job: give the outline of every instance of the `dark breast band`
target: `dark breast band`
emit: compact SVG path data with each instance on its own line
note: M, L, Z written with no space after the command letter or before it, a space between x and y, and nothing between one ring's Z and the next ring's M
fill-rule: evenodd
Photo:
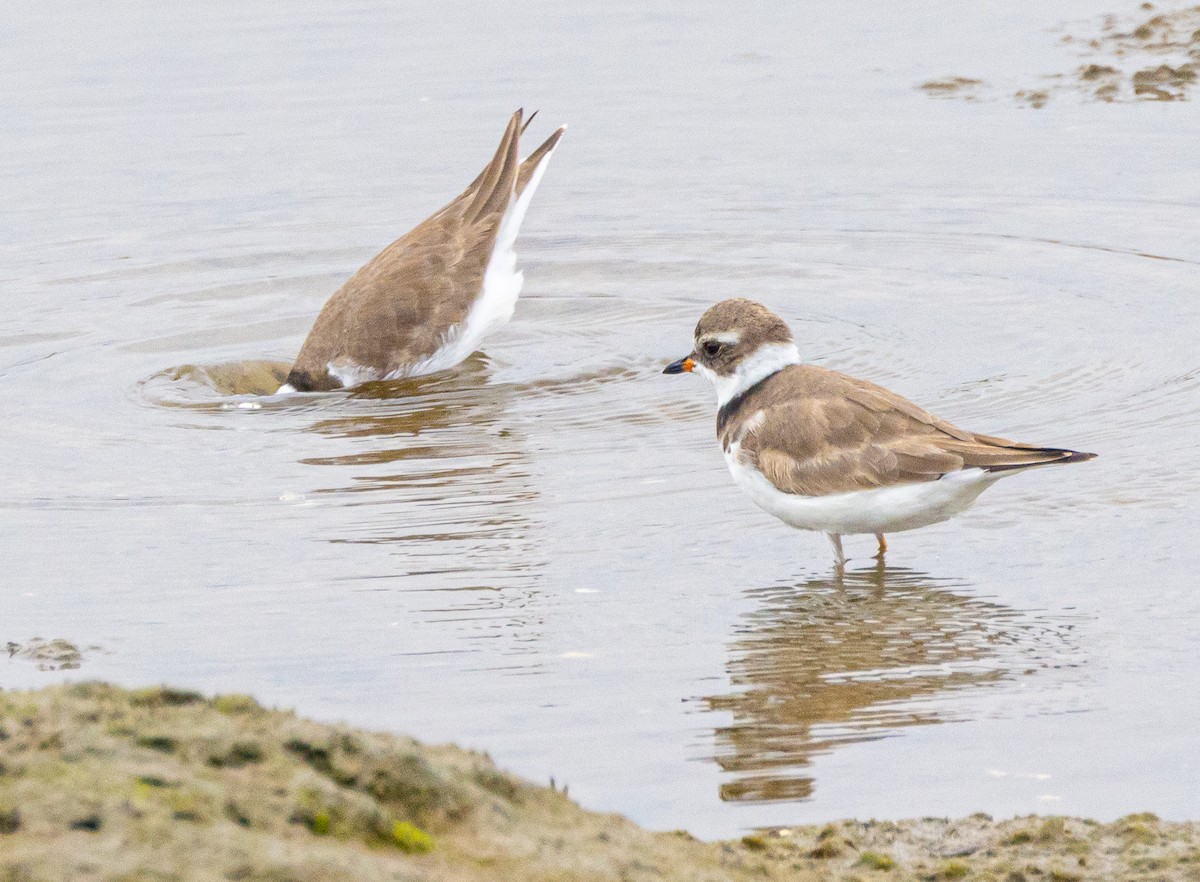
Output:
M747 398L753 394L775 374L772 373L747 388L720 407L717 416L717 436L720 438L729 420Z

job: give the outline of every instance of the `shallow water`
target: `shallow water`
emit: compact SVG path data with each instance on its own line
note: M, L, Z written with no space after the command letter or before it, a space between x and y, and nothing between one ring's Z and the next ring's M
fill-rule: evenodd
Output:
M1096 17L1089 3L976 9L928 1L862 17L848 4L743 13L706 5L337 6L300 2L243 13L215 3L179 9L130 0L121 13L17 3L0 38L0 205L2 448L0 539L6 608L0 640L67 638L86 648L79 672L44 671L16 656L2 667L5 687L83 676L247 692L307 714L486 748L503 765L539 781L553 776L586 806L620 811L649 826L723 836L754 825L973 812L1196 815L1200 593L1196 592L1200 379L1196 105L935 101L914 87L936 76L1030 79L1068 64L1051 28ZM870 538L849 538L850 572L836 580L824 538L780 526L733 487L713 435L713 395L702 379L661 376L661 365L686 353L699 312L725 295L753 295L789 318L807 359L884 383L970 429L1100 452L1096 462L1005 480L955 522L893 537L886 570L874 567ZM292 357L325 298L364 260L458 191L487 159L513 107L540 107L532 138L570 122L518 242L527 282L513 322L464 365L440 376L337 394L264 399L280 363Z

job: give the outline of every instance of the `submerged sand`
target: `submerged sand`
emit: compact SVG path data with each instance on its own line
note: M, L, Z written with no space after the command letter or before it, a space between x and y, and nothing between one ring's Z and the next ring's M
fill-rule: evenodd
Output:
M532 785L496 768L486 755L348 727L315 723L236 694L206 698L195 692L164 687L130 691L98 682L0 694L0 880L157 880L592 880L1051 880L1192 880L1200 878L1200 823L1166 823L1149 814L1131 815L1108 825L1069 817L1033 817L997 822L986 816L894 822L854 821L770 831L727 842L703 843L682 831L659 833L643 830L623 817L586 811L554 789Z

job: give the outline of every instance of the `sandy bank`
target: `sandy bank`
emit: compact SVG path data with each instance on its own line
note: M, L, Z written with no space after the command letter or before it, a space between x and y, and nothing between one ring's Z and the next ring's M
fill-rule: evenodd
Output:
M1132 815L1111 824L1068 818L1024 818L998 823L980 814L959 820L928 819L900 822L847 822L764 833L729 842L703 843L682 832L652 833L620 817L585 811L561 793L526 783L497 769L486 756L450 746L425 746L407 738L312 722L262 707L246 696L205 697L175 688L129 690L93 683L0 694L0 880L29 880L258 880L310 882L321 880L940 880L1200 880L1200 823L1165 823L1150 815Z

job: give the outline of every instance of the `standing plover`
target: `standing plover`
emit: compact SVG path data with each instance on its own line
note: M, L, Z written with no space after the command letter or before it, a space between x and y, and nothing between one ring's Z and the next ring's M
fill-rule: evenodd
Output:
M383 250L357 272L325 303L280 392L329 390L369 381L424 375L453 367L472 353L487 334L509 321L522 286L523 274L516 270L515 240L530 201L565 128L561 126L522 163L518 158L518 143L524 130L520 109L511 118L493 159L461 195Z
M936 524L966 510L995 480L1030 468L1089 460L1096 454L1024 444L962 430L879 385L801 362L788 325L762 305L746 299L729 299L712 306L700 319L694 334L694 352L664 368L664 373L699 372L714 384L718 401L717 434L735 483L759 506L793 527L827 533L839 565L845 562L841 535L868 532L877 536L880 557L888 548L883 534Z

